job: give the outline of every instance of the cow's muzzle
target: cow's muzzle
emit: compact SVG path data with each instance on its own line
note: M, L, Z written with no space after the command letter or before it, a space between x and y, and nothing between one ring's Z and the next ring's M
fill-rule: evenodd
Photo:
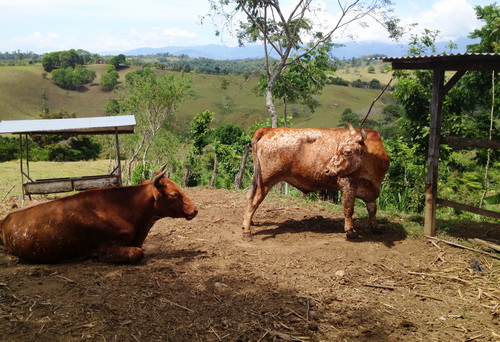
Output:
M197 216L198 212L197 208L196 210L195 208L192 213L185 216L187 217L184 217L188 220L192 220L193 218Z

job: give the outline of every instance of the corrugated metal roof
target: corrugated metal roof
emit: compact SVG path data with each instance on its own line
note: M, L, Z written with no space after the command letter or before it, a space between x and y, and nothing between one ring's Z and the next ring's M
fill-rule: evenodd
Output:
M454 71L463 70L461 71L474 70L500 70L500 54L496 53L466 53L462 54L434 55L399 57L381 57L376 59L391 63L394 70L401 69L437 69Z
M0 122L0 134L4 134L8 133L15 134L115 134L113 133L124 134L133 133L136 122L134 115L124 115L122 116L96 117L80 118L51 119L31 120L7 120Z
M500 53L460 53L456 54L446 54L434 55L414 56L392 57L386 56L388 57L378 57L374 59L381 60L388 60L395 61L410 60L433 59L471 59L479 57L483 57L488 58L495 59L500 57Z

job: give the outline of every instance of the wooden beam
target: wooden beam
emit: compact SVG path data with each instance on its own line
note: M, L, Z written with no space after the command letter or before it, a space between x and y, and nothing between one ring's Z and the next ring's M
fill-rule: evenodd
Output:
M438 198L436 202L437 202L437 204L445 206L454 208L460 210L470 212L479 215L493 218L498 219L500 219L500 213L488 210L483 209L468 205L452 201Z
M496 140L476 139L469 138L451 137L440 137L440 143L455 147L472 148L490 148L500 150L500 141Z
M427 161L428 167L426 181L425 217L424 226L424 233L433 237L436 233L436 204L437 194L438 172L439 150L439 140L441 128L444 91L444 82L445 70L434 70L431 105L430 130L429 139L428 156Z
M445 85L444 88L444 94L446 95L449 91L459 80L465 73L467 71L463 70L460 70L455 73Z

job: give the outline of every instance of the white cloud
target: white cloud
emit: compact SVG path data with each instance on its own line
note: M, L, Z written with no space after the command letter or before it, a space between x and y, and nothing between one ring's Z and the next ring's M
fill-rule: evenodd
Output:
M190 45L192 41L197 39L198 35L194 32L177 28L161 28L157 27L146 31L141 31L137 29L131 29L122 32L110 34L111 33L105 33L99 34L96 38L96 49L100 51L123 50L132 49L140 47L151 47L155 48L173 45Z
M70 37L62 36L56 33L47 33L35 32L26 36L22 36L11 38L11 42L21 50L25 49L30 50L42 51L44 52L53 50L54 48L61 49L69 49L74 48L78 44L78 40Z
M439 0L433 4L431 9L419 13L414 17L405 18L407 22L412 21L418 23L418 27L414 30L419 33L424 29L439 30L440 34L437 38L438 41L445 41L454 40L460 37L466 37L473 30L482 26L479 20L477 20L474 8L465 0Z
M400 19L400 24L404 25L419 24L409 32L415 34L423 32L424 29L439 30L440 32L437 41L445 41L454 40L461 37L467 37L470 32L482 26L481 22L477 20L474 8L470 0L423 0L419 1L407 1L409 2L396 1L394 7L395 13L394 15ZM346 27L340 28L334 37L334 41L340 43L354 40L359 42L368 41L390 42L387 31L383 28L381 24L369 17L364 17L363 19L354 21ZM337 5L329 1L321 0L319 3L324 12L314 17L317 24L327 24L332 25L338 23L340 16L340 12ZM402 42L407 42L410 36L403 37Z

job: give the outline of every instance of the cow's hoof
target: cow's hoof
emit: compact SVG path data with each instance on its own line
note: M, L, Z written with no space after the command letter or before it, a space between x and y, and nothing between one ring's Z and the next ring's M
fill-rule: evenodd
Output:
M351 240L355 239L359 239L359 237L360 237L358 233L353 230L352 231L346 232L346 239Z
M249 242L253 241L253 234L251 233L243 233L243 240Z

